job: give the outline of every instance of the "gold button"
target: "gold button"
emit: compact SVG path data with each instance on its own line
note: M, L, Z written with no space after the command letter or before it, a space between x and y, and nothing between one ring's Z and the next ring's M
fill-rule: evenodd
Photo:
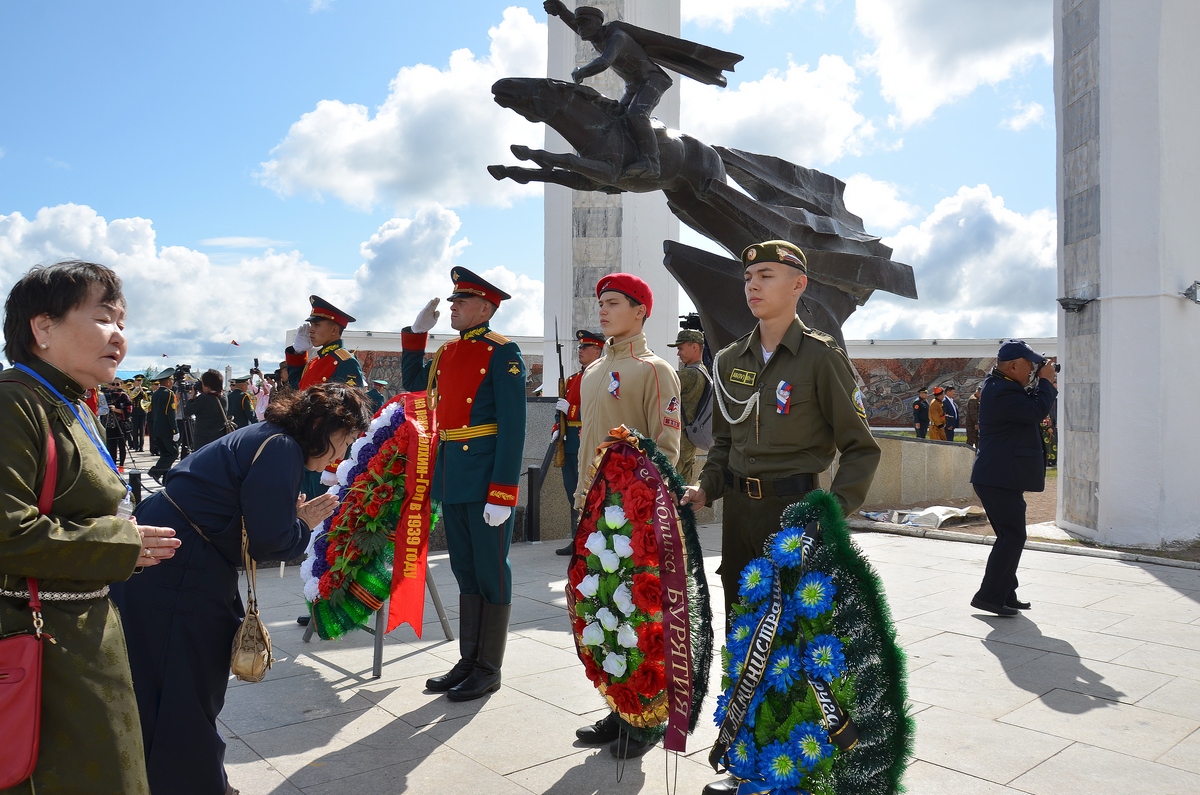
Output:
M469 447L467 444L464 444L462 449L465 451L468 451Z
M322 383L327 382L328 379L326 378L322 378Z
M438 375L442 374L441 373L440 369L436 371L437 376Z
M494 350L494 347L489 345L488 348L488 350L489 352Z
M480 370L481 374L486 374L487 371L486 368L484 368Z
M473 402L473 398L468 397L466 400L467 403L471 403Z

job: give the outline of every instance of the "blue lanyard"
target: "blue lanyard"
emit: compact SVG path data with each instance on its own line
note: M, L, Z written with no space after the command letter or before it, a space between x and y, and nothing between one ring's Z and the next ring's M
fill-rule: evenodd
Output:
M79 411L77 406L63 395L45 379L37 373L23 364L17 363L14 367L32 377L45 387L57 398L68 406L78 421L85 433L92 442L106 463L124 484L124 478L121 478L117 465L106 447L100 440L89 423L85 422ZM125 483L128 495L129 486Z

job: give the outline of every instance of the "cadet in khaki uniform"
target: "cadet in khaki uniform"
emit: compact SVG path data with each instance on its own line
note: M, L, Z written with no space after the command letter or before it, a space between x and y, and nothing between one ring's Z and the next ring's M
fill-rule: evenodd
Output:
M698 486L689 488L682 501L698 506L724 496L721 575L727 617L737 597L739 576L749 560L762 555L765 538L778 529L782 511L814 488L816 475L829 467L837 450L842 456L831 489L847 514L863 504L880 458L880 449L870 433L852 365L830 335L807 328L796 315L796 306L807 285L806 259L800 249L785 241L770 241L748 247L742 252L746 301L759 323L752 332L718 352L713 363L714 394L713 441ZM737 792L737 779L729 778L705 786L705 795Z
M831 489L847 514L863 504L880 457L880 449L870 433L852 365L830 335L806 327L795 314L796 304L807 285L806 262L800 249L782 240L749 246L741 255L746 271L745 289L750 309L760 321L753 332L721 350L714 359L714 442L696 488L689 489L684 501L699 505L725 496L721 572L727 610L736 601L740 572L750 560L761 555L764 539L777 529L782 510L814 488L816 475L828 469L837 450L842 456Z
M678 372L681 393L682 417L685 424L694 421L706 388L710 381L710 377L702 361L704 341L703 332L693 329L684 329L679 332L676 342L667 346L676 348L681 366ZM688 436L685 428L681 434L680 455L677 470L686 483L695 484L698 473L696 469L696 457L697 447Z

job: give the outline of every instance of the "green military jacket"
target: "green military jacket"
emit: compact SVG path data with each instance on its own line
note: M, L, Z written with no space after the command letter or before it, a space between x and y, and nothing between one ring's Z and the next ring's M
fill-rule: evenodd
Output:
M680 383L680 397L682 408L681 418L684 426L695 419L707 382L706 375L707 371L702 363L697 363L682 367L678 371L678 376ZM687 436L686 429L681 434L681 450L685 451L690 447L694 449L694 445Z
M713 444L698 483L710 501L722 496L726 488L726 470L742 477L773 478L820 473L828 469L837 451L842 455L831 489L848 513L862 506L882 454L868 427L861 398L850 361L831 336L808 328L796 317L769 361L765 363L758 328L717 353L713 366L714 389Z
M132 575L142 544L134 523L113 515L126 490L118 476L109 468L73 413L32 378L14 369L0 374L0 588L11 591L26 590L25 577L37 577L41 592L88 592ZM148 792L140 727L122 628L115 608L106 597L82 601L43 601L44 628L57 642L44 644L40 749L32 790L38 793L90 793L110 795ZM40 515L36 504L45 473L47 432L54 435L58 458L57 486L51 515ZM0 596L0 636L29 629L32 622L27 600ZM29 366L77 405L84 389L54 367L36 360ZM88 407L79 410L102 440L103 433ZM28 781L0 794L32 792Z

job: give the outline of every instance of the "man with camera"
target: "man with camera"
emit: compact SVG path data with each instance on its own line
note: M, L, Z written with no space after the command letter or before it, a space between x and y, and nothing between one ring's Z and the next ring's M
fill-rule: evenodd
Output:
M978 452L971 476L971 482L982 503L996 536L980 588L971 600L971 607L1002 616L1014 616L1032 606L1017 599L1017 570L1026 538L1026 505L1023 492L1042 492L1045 486L1045 466L1040 425L1057 399L1056 379L1059 366L1043 355L1036 353L1023 340L1007 340L1000 345L997 364L983 383L979 400Z

